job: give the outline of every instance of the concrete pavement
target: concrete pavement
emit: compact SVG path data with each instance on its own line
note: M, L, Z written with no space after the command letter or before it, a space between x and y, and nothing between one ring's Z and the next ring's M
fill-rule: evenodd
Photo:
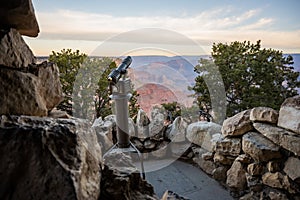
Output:
M145 161L144 164L146 172L146 177L147 181L151 183L154 187L156 194L161 198L166 190L170 190L180 195L193 200L231 200L234 198L230 196L229 191L228 191L222 187L219 183L210 177L198 168L186 163L180 161L176 161L169 165L168 164L169 160L157 160L153 161ZM166 167L153 171L148 169L158 168L159 165L164 165L166 162Z

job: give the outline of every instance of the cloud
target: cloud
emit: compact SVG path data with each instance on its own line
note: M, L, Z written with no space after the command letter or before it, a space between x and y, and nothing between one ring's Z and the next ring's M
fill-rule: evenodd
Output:
M274 18L260 17L261 13L261 9L253 9L240 13L230 7L211 10L208 10L192 16L188 15L178 17L170 16L129 16L123 17L117 16L83 12L70 10L59 10L52 12L37 12L37 18L39 22L41 31L39 38L42 40L71 40L94 41L103 41L117 34L142 28L153 27L171 30L185 35L202 45L211 46L213 42L229 42L238 40L240 41L249 40L253 42L261 40L264 45L274 48L286 48L286 47L300 50L299 37L300 30L296 31L271 31L272 25L276 22ZM163 36L158 33L147 33L153 36L142 37L144 35L128 35L127 42L161 43L181 45L181 41L178 41L170 36ZM146 37L148 41L144 41Z

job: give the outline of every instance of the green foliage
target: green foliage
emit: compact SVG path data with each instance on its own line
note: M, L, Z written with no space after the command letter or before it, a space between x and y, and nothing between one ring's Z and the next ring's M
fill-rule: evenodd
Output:
M85 54L81 53L77 50L73 53L71 49L64 49L60 52L52 52L48 60L55 63L58 65L60 72L60 79L65 97L64 101L58 106L59 109L64 110L75 117L88 119L92 120L96 117L105 117L108 115L112 114L112 108L109 91L109 82L107 78L109 74L116 66L115 61L111 58L105 57L93 58L89 57ZM133 90L133 95L130 101L129 108L129 112L131 117L136 115L138 110L138 106L136 103L137 92Z
M292 56L284 57L281 51L270 49L261 49L260 40L255 45L248 42L236 42L229 44L213 44L212 51L212 60L200 59L199 65L195 66L195 71L200 74L195 80L195 85L192 89L196 92L198 99L198 103L200 107L210 109L212 96L221 94L216 90L212 90L208 88L218 88L221 82L214 75L216 71L220 72L223 80L226 97L227 116L231 116L243 110L259 106L266 106L278 110L285 98L293 96L297 94L297 87L300 87L300 83L297 79L300 73L294 71L292 66L293 60Z
M52 53L49 57L49 61L52 62L56 63L59 69L60 73L60 81L62 85L63 95L64 93L64 99L57 107L62 110L66 111L70 114L72 115L72 100L73 84L75 80L77 74L82 62L87 58L87 55L79 52L79 50L74 51L74 52L70 49L64 49L60 51L62 52L56 52L52 51Z
M173 121L176 117L181 116L181 108L179 104L177 103L179 102L174 102L170 103L165 103L161 104L163 108L167 111L168 119L169 121Z

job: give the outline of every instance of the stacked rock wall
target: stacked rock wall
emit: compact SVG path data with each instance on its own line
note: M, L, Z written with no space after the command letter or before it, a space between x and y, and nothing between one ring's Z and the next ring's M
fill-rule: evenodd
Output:
M271 108L259 107L244 111L236 115L225 120L220 132L216 131L211 135L210 145L210 149L206 148L203 144L194 145L193 149L195 154L194 161L206 172L229 188L234 196L244 199L300 199L300 112L300 95L287 99L282 105L279 113ZM197 133L188 132L187 135L192 134L194 138ZM188 126L196 126L192 124Z

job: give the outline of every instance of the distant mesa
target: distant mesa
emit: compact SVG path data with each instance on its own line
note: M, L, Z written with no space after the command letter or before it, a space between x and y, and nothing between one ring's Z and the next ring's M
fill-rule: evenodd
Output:
M160 84L154 83L148 83L138 88L137 91L139 95L138 99L138 103L143 110L148 114L150 114L150 112L153 106L158 105L165 103L177 102L178 100L176 96L172 91L172 90Z

